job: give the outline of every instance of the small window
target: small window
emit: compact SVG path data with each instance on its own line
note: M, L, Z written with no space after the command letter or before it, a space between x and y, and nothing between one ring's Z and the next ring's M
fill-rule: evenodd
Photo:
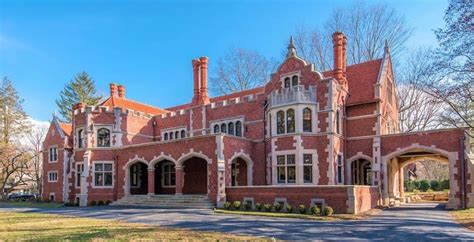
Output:
M311 109L307 108L304 108L303 113L303 132L312 132L312 114Z
M277 134L284 134L285 132L285 115L284 111L278 111L277 114Z
M170 132L169 135L169 139L172 140L173 140L174 136L173 137L173 132Z
M81 177L82 173L84 170L84 165L82 164L76 164L76 187L78 187L78 189L81 185Z
M228 122L228 134L233 135L234 135L234 125L231 121L229 124Z
M178 139L180 136L180 132L178 131L176 131L175 134L176 139Z
M337 181L340 185L343 181L343 164L342 157L343 159L342 155L339 154L337 157Z
M95 163L94 170L94 182L95 186L102 187L111 187L113 184L113 164L111 163Z
M227 127L225 123L223 124L221 124L221 132L223 133L227 133Z
M336 112L336 133L338 134L342 133L340 131L341 126L340 128L341 125L340 124L340 112L338 109Z
M78 148L83 148L84 146L84 140L83 133L83 129L79 129L81 130L78 130Z
M235 131L235 135L239 137L243 136L242 135L242 125L241 121L237 121L236 124Z
M298 84L298 75L297 77L296 75L292 77L292 86L297 86Z
M295 114L294 109L289 109L287 112L287 122L286 120L287 126L287 133L294 133L295 131Z
M168 133L165 133L164 136L164 140L168 140Z
M49 160L50 162L54 162L58 160L58 152L57 147L51 147L53 148L49 148Z
M100 147L110 147L110 131L106 128L100 128L97 132L97 146Z
M215 124L217 125L214 125L214 133L219 133L219 125Z
M303 177L304 183L312 183L313 181L313 167L312 154L303 154Z
M285 88L289 88L291 86L291 82L289 77L288 77L284 79L284 86Z
M186 133L185 130L181 130L181 138L185 138L186 137Z
M48 175L48 182L57 182L58 178L58 174L55 170L54 172L49 172Z

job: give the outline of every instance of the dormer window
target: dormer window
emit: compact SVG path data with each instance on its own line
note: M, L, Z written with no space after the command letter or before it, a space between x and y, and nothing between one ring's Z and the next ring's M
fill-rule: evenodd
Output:
M298 84L298 77L299 76L295 75L292 77L292 86L297 86Z
M292 74L294 75L289 75L283 78L282 83L282 88L286 89L290 89L292 87L298 86L299 84L299 74Z
M83 129L79 129L81 130L78 130L78 148L83 148L84 146L84 140Z
M164 140L168 140L168 133L165 133L164 136Z
M97 146L100 147L110 147L110 131L106 128L100 128L97 132Z
M284 86L285 88L289 88L291 86L291 82L289 77L288 77L284 79Z

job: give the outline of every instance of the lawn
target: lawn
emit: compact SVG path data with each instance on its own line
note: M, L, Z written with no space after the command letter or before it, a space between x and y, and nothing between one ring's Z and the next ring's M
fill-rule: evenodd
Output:
M151 226L141 224L120 222L112 220L83 218L39 213L0 212L0 241L5 240L16 240L25 239L33 241L68 240L95 240L99 239L116 240L221 240L253 240L257 239L264 240L261 238L248 237L214 232L202 232L183 229L177 229L165 227Z
M451 214L455 219L458 222L469 229L474 231L474 208L469 208L471 209L459 210L454 210L450 211Z
M63 203L55 203L51 202L51 203L40 202L20 201L0 201L0 207L7 207L11 206L16 207L20 207L39 208L56 208L63 207Z

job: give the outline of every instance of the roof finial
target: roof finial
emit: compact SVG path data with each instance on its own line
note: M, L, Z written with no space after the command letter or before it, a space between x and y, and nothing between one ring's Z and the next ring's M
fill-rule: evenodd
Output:
M288 49L287 58L291 57L295 57L296 55L296 48L294 44L293 38L294 37L290 36L290 41L288 47Z
M385 53L389 52L389 48L388 41L387 39L385 40L384 51Z

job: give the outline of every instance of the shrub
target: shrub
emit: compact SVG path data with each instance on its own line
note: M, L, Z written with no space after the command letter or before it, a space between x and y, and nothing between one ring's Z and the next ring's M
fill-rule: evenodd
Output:
M229 209L231 205L231 203L229 202L225 202L223 205L224 209Z
M261 211L263 207L264 206L260 203L256 203L256 205L255 206L258 211Z
M251 202L247 202L245 203L244 204L244 209L248 211L252 209L252 203Z
M90 206L96 206L97 204L98 203L94 200L93 200L90 202Z
M430 186L432 190L437 191L441 191L442 189L440 181L436 180L431 180L430 182Z
M68 202L66 202L65 201L64 206L68 207L72 205Z
M416 189L414 182L411 180L405 180L404 183L404 187L406 192L411 192L415 189Z
M103 202L105 201L99 200L97 204L97 205L102 206L106 203Z
M107 205L111 204L113 202L110 200L108 200L104 203Z
M280 212L282 210L283 206L283 205L279 203L275 203L274 205L274 209L276 212Z
M307 210L305 205L301 204L301 206L300 204L298 208L300 213L301 214L306 214Z
M289 203L286 207L286 211L289 213L292 213L293 212L293 208Z
M317 205L313 205L311 208L311 211L313 215L318 215L320 214L320 210L318 206Z
M270 212L271 211L273 206L270 204L265 204L264 206L263 204L263 208L266 212Z
M426 190L430 188L430 185L428 181L426 180L421 180L420 183L420 190L424 192L428 191Z
M416 189L413 190L413 191L415 195L421 192L419 191L421 190Z
M427 191L430 195L431 194L434 192L433 189L429 188L431 189L427 189Z
M332 207L328 206L325 206L323 210L323 214L324 216L328 216L332 215L334 211Z
M232 206L234 209L239 210L241 206L241 202L239 201L234 201L232 204Z
M442 180L440 183L441 189L444 190L449 190L450 188L449 180Z

